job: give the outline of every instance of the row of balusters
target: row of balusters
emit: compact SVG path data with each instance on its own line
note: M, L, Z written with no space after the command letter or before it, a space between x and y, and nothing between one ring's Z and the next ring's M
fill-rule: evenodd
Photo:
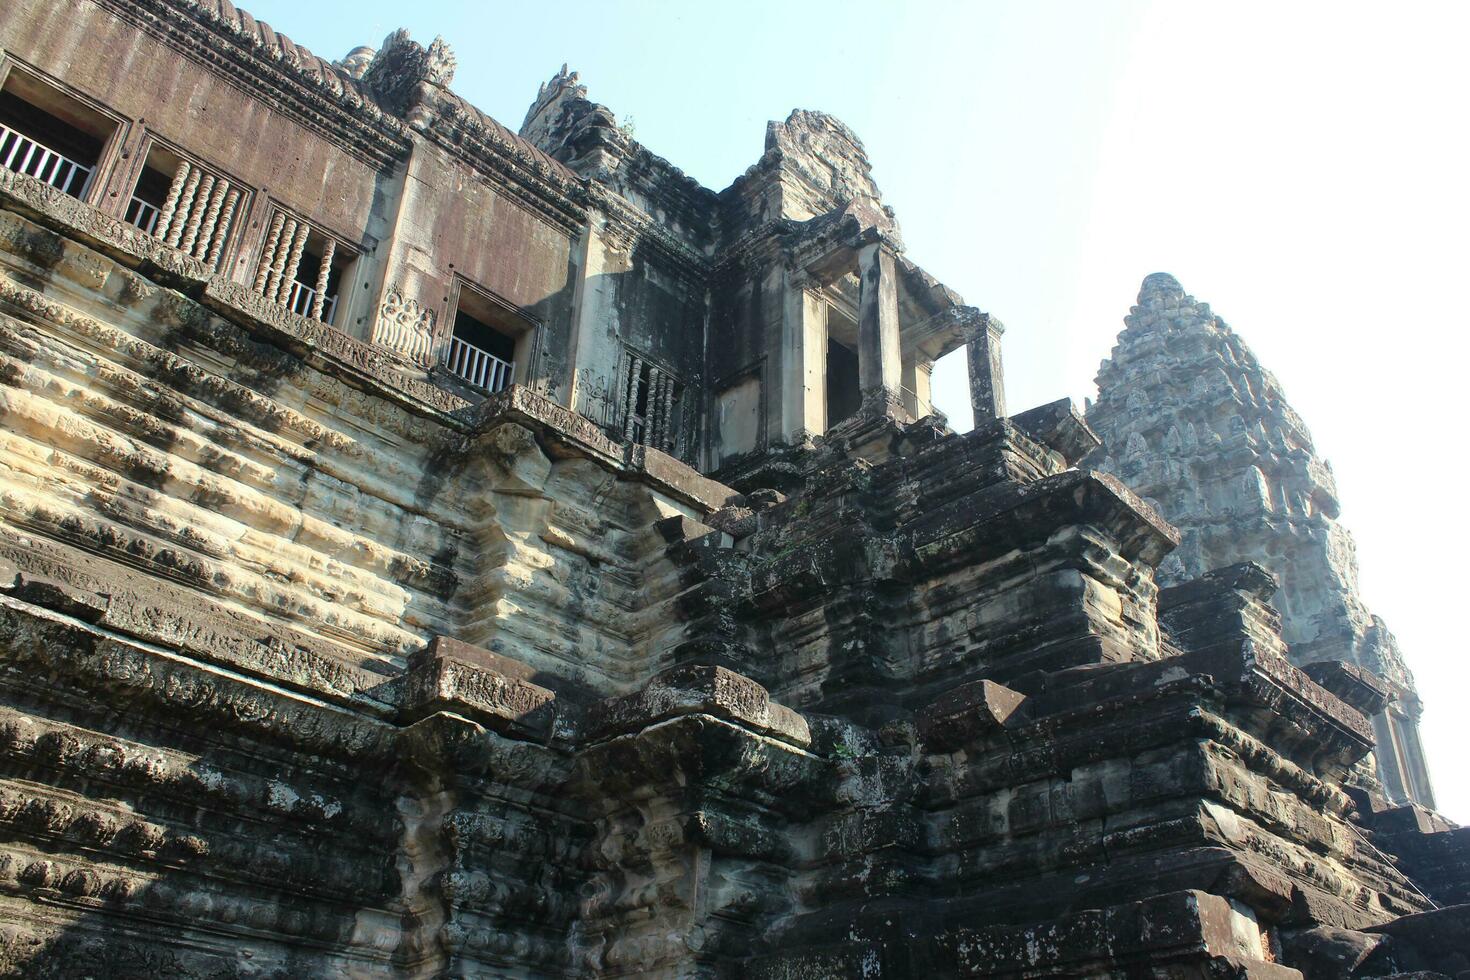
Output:
M641 443L668 452L674 452L678 434L676 414L680 385L675 379L657 367L635 355L631 355L628 383L625 390L623 415L624 441ZM644 395L645 411L640 420L636 410L640 395Z
M213 175L187 162L179 165L160 211L154 234L166 244L184 252L203 262L212 271L216 269L241 197L240 191L232 187L227 179Z
M283 304L288 302L311 228L308 223L277 212L273 218L254 282L254 290L268 299ZM335 255L336 242L327 237L324 243L310 308L306 315L315 320L322 320L328 282Z

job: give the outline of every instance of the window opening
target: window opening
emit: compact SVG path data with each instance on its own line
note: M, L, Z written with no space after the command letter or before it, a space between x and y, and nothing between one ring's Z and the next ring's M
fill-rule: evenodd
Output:
M858 354L853 349L829 337L826 356L827 410L827 427L830 428L856 413L861 405L861 395Z
M125 219L149 234L203 262L212 270L217 268L243 195L228 179L208 171L159 145L151 146L124 214Z
M684 386L672 375L637 355L630 353L624 404L623 438L625 442L647 445L671 453L675 452L678 439L681 402Z
M461 286L458 291L452 334L446 349L445 366L453 373L473 385L493 393L509 387L514 382L517 361L525 359L527 352L523 349L530 335L530 324L512 310L503 307L472 289Z
M342 281L346 280L356 256L337 244L337 240L315 229L306 222L277 211L272 219L258 266L254 289L268 299L283 305L295 314L327 323L334 323Z
M90 187L104 148L116 125L112 120L25 72L13 69L0 90L0 166L33 177L74 197L83 198Z

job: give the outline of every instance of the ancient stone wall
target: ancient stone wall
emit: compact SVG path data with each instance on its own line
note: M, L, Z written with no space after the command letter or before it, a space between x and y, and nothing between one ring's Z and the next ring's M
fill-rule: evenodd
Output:
M322 233L260 186L233 246L272 257L244 275L102 195L128 146L145 147L142 109L127 101L98 184L77 192L0 168L0 976L202 978L1139 976L1332 980L1467 968L1466 889L1465 834L1417 806L1395 807L1357 785L1388 690L1345 663L1293 665L1271 575L1257 563L1159 579L1181 535L1119 479L1079 465L1100 441L1068 401L1006 413L995 324L908 260L854 134L826 115L800 111L772 129L769 151L734 189L715 196L642 148L564 70L538 97L518 138L452 93L453 52L399 33L330 65L227 4L194 0L78 0L79 21L0 8L1 69L58 79L74 24L105 23L120 51L175 51L178 71L232 80L234 97L265 100L373 172L369 211L339 245L361 250L346 289L374 297L364 329L291 304L287 271ZM436 345L464 288L533 326L534 366L495 391L455 373ZM978 421L964 436L927 410L927 366L968 339ZM852 414L827 418L831 343L852 345ZM191 164L169 185L203 226L218 198ZM1363 643L1390 658L1392 637L1369 628Z
M1337 491L1330 466L1318 456L1304 422L1285 400L1280 385L1225 322L1185 292L1171 276L1149 276L1111 356L1098 371L1099 395L1087 418L1105 441L1091 462L1125 480L1184 533L1180 547L1160 568L1164 582L1180 581L1244 559L1261 563L1277 577L1279 587L1271 599L1283 616L1283 634L1296 664L1339 659L1364 667L1389 685L1397 700L1374 721L1378 731L1377 772L1390 796L1433 806L1433 796L1417 730L1420 702L1396 642L1380 618L1370 614L1359 596L1354 543L1339 519Z

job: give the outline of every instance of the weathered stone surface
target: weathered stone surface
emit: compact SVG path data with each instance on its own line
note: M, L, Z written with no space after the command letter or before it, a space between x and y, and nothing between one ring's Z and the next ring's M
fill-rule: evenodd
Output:
M1288 644L1271 571L1251 562L1158 579L1181 534L1118 477L1079 466L1098 438L1068 400L1006 416L998 324L910 262L857 135L826 114L801 110L769 128L763 158L717 195L638 144L565 68L542 89L517 136L452 93L453 52L398 32L331 65L232 6L187 0L24 1L0 9L0 75L111 125L81 196L0 168L0 975L34 977L726 977L1099 976L1311 978L1463 970L1463 913L1470 863L1465 834L1420 807L1394 807L1360 780L1384 686L1318 646L1306 661ZM933 409L928 377L936 358L969 342L977 426L958 436ZM492 319L514 363L490 384L454 357L463 318ZM183 155L151 233L135 222L142 165Z
M1375 711L1377 777L1392 799L1434 805L1417 726L1421 703L1393 636L1359 598L1352 537L1338 521L1337 489L1329 465L1318 456L1304 422L1285 400L1280 385L1225 322L1183 290L1175 278L1161 273L1148 276L1111 356L1098 370L1099 399L1088 408L1087 421L1105 442L1090 458L1090 464L1119 476L1184 533L1180 548L1160 566L1161 583L1172 584L1239 561L1257 561L1278 579L1273 602L1282 611L1282 632L1296 665L1332 660L1365 669L1387 685L1393 703Z

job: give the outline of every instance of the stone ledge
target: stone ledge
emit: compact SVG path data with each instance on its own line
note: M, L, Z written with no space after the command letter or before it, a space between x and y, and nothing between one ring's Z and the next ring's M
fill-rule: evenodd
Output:
M1394 699L1394 694L1384 682L1362 668L1344 661L1328 660L1305 664L1301 669L1313 681L1368 717L1375 715L1384 710Z
M999 731L1026 718L1026 695L989 680L981 680L965 684L939 698L918 713L917 724L919 734L926 748L932 751L946 751L956 748L972 739Z
M1084 417L1076 408L1070 398L1065 398L1010 416L1009 421L1029 437L1059 453L1069 466L1074 465L1101 444L1101 440L1088 425Z
M811 733L805 718L791 709L771 701L765 688L748 678L722 667L682 666L661 672L644 689L632 694L604 700L591 706L587 715L587 733L589 737L602 739L643 729L662 721L685 715L704 714L735 723L802 748L811 746Z
M1161 589L1158 596L1159 612L1163 614L1185 604L1216 599L1224 592L1236 592L1264 603L1272 597L1278 586L1276 579L1266 568L1252 560L1215 569L1195 578L1177 585Z
M468 417L476 432L485 432L506 421L529 423L547 443L548 451L554 454L586 456L648 484L657 491L709 513L741 499L737 492L721 483L703 476L691 467L658 450L635 444L625 444L615 441L589 419L524 386L512 385L478 404Z
M529 680L534 671L527 665L443 635L434 637L429 646L409 657L409 670L403 679L404 691L400 723L411 723L439 711L451 711L498 730L546 739L557 733L560 707L556 693Z
M45 678L48 685L70 688L119 712L167 715L173 725L187 720L213 732L237 731L304 751L365 765L391 761L396 729L360 711L342 707L259 680L102 632L98 628L61 619L53 612L0 595L0 663L22 675Z
M1234 909L1228 899L1199 891L1184 891L1123 905L1088 910L1027 927L1010 925L959 929L955 941L960 976L1073 976L1093 965L1107 964L1112 970L1131 961L1153 965L1161 962L1199 964L1212 976L1251 978L1255 980L1301 980L1300 972L1267 961L1256 922Z

